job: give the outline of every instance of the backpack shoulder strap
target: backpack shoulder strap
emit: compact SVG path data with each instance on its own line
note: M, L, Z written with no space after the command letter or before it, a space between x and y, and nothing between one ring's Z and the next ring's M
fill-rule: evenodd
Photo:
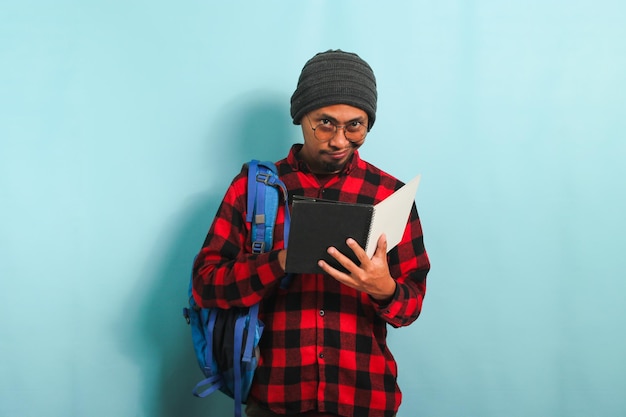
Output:
M260 253L268 251L273 247L273 231L276 220L280 198L282 196L285 208L284 241L287 248L290 220L288 205L288 193L285 185L279 178L276 167L272 162L255 160L251 160L248 164L248 191L246 221L252 223L252 253Z

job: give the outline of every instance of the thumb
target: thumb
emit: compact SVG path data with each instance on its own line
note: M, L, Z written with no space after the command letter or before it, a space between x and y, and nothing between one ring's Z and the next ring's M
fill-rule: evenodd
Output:
M376 250L373 256L374 257L386 256L387 250L387 241L386 236L383 232L379 238L377 242L377 245Z

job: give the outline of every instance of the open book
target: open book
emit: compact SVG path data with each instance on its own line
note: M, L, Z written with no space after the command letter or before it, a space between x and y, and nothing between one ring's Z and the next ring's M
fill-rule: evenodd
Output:
M289 236L286 264L286 273L321 273L322 271L317 264L318 260L323 259L337 269L345 270L336 260L327 253L327 248L333 246L357 264L359 264L355 254L346 244L346 240L351 237L363 247L370 258L374 255L379 237L384 233L387 238L387 250L391 250L400 242L403 236L421 177L418 175L394 193L376 205L339 202L298 196L294 196L291 214L291 226Z

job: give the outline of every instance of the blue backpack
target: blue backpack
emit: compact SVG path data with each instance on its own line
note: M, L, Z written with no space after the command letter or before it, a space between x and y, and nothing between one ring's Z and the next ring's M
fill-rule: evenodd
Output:
M189 308L183 308L183 314L191 328L193 344L199 365L205 377L192 391L195 396L203 398L218 390L234 399L235 417L241 417L241 405L246 403L258 361L258 344L263 332L264 325L258 317L259 303L247 308L220 309L216 308L201 308L195 302L192 295L192 283L190 279L189 290ZM284 201L285 211L284 242L287 247L290 220L286 187L278 176L276 168L272 162L253 160L248 163L248 193L246 222L251 222L252 236L252 253L263 253L273 248L273 232L281 195ZM281 282L281 287L286 288L289 283L289 276L285 276Z

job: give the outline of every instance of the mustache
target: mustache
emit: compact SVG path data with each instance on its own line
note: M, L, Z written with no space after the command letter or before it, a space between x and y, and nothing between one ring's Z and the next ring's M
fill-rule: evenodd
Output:
M321 150L320 153L325 154L340 151L344 149L349 149L356 150L360 148L363 144L363 142L359 143L355 143L351 142L350 141L349 148L343 148L332 146L330 151L325 150Z

